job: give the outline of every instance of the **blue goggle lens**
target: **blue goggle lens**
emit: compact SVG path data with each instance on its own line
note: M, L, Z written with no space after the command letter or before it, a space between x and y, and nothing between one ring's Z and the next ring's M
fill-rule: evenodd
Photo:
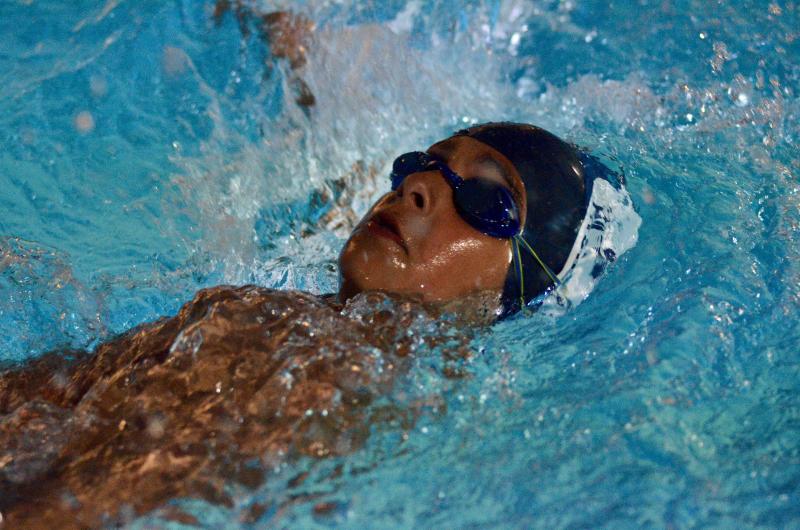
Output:
M518 209L510 191L506 188L486 179L475 178L463 181L462 185L454 190L454 201L458 212L469 224L485 234L499 238L511 238L519 232L520 225Z

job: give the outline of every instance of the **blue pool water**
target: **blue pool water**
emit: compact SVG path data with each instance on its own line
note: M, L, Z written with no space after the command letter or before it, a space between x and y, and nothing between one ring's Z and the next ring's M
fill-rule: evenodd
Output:
M234 509L185 502L206 527L240 527L239 508L255 501L289 506L269 524L280 527L730 527L800 527L800 5L793 1L486 1L298 2L293 5L317 23L316 40L303 74L318 103L309 111L294 105L288 65L269 62L268 48L254 32L245 37L231 15L214 25L210 0L87 1L3 0L0 11L0 362L18 362L55 349L86 348L140 323L174 312L199 288L220 283L249 283L321 293L336 290L335 256L353 220L386 187L385 166L392 155L426 145L462 125L496 118L534 122L590 149L623 171L641 223L637 245L619 259L585 301L561 316L542 314L505 321L476 341L466 380L447 379L435 357L421 359L396 390L426 403L413 430L375 431L363 449L346 457L285 463L266 487L243 495ZM341 212L318 198L335 179L354 174L358 187ZM307 469L306 501L286 485L287 478ZM133 525L147 527L159 521L144 516ZM259 1L263 10L286 5Z

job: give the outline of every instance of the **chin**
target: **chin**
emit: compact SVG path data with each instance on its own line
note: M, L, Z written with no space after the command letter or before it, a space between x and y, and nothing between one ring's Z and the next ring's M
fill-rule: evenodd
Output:
M393 286L393 280L407 275L405 259L402 249L392 242L388 240L371 236L362 232L355 232L344 246L339 257L339 269L342 277L364 286L366 290L390 290Z
M375 266L385 260L371 248L360 245L351 239L344 247L339 257L340 287L340 294L345 298L349 298L360 292L378 290L392 290L384 279L392 277L393 272L385 270L384 266Z

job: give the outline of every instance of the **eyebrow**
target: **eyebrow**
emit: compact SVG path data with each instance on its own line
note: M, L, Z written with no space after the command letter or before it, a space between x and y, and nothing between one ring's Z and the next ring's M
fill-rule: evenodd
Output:
M516 195L518 195L515 181L511 174L504 168L502 164L487 154L475 161L475 164L482 165L489 165L498 172L509 188ZM446 140L433 145L428 149L428 153L432 155L436 158L444 162L449 164L453 153L456 149L456 145L448 144Z
M503 165L489 155L487 155L478 159L475 163L481 165L489 165L499 173L511 190L515 190L515 183L512 177L503 166Z

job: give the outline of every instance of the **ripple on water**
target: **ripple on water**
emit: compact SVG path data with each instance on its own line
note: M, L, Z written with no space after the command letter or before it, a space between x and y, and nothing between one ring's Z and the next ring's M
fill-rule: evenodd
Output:
M333 455L243 464L232 450L227 462L190 420L185 429L200 441L166 455L156 441L180 437L168 415L155 413L137 424L134 398L117 410L86 417L91 432L142 442L142 452L129 460L149 474L206 459L208 477L226 476L201 494L229 493L234 505L178 501L184 515L161 513L131 524L155 527L169 517L223 527L243 520L289 526L664 526L787 527L798 519L798 339L800 193L797 4L783 1L618 3L526 1L365 3L297 3L318 24L320 37L305 74L318 104L312 110L297 107L287 66L271 62L254 26L245 36L232 15L215 27L203 1L159 2L109 2L84 9L62 2L10 3L0 20L7 51L0 59L0 193L2 244L0 291L2 359L20 360L61 345L84 348L95 339L175 311L196 289L224 281L325 292L336 286L332 264L343 235L386 184L387 163L398 153L423 146L461 125L498 117L533 121L589 149L625 172L634 210L643 219L636 246L610 266L587 299L559 317L542 313L505 322L474 338L471 362L422 354L421 339L445 331L410 326L411 365L388 392L388 410L379 399L365 408L381 418L357 451L334 444ZM225 350L222 331L212 339L174 330L164 339L189 366L195 361L219 378L166 369L161 381L203 390L195 405L228 396L230 374L204 355L205 347ZM40 451L19 443L28 459L7 468L8 480L26 480L52 464L53 447L78 447L76 438L53 436ZM32 401L1 421L52 432L74 409ZM335 406L322 409L297 408L297 424L324 438L343 418ZM368 341L358 345L379 380L393 357ZM299 360L266 380L297 393ZM196 409L201 418L226 417L236 405ZM100 379L106 392L148 382ZM299 321L298 347L318 342ZM236 424L219 421L218 436L229 441ZM347 313L330 321L355 320L354 330L371 327ZM120 375L149 368L123 364ZM238 472L222 473L225 462L241 465ZM219 322L239 323L224 310ZM347 352L326 349L331 361ZM76 487L88 492L94 476ZM310 313L326 310L307 301ZM163 388L147 390L174 399ZM269 478L257 487L259 469Z

